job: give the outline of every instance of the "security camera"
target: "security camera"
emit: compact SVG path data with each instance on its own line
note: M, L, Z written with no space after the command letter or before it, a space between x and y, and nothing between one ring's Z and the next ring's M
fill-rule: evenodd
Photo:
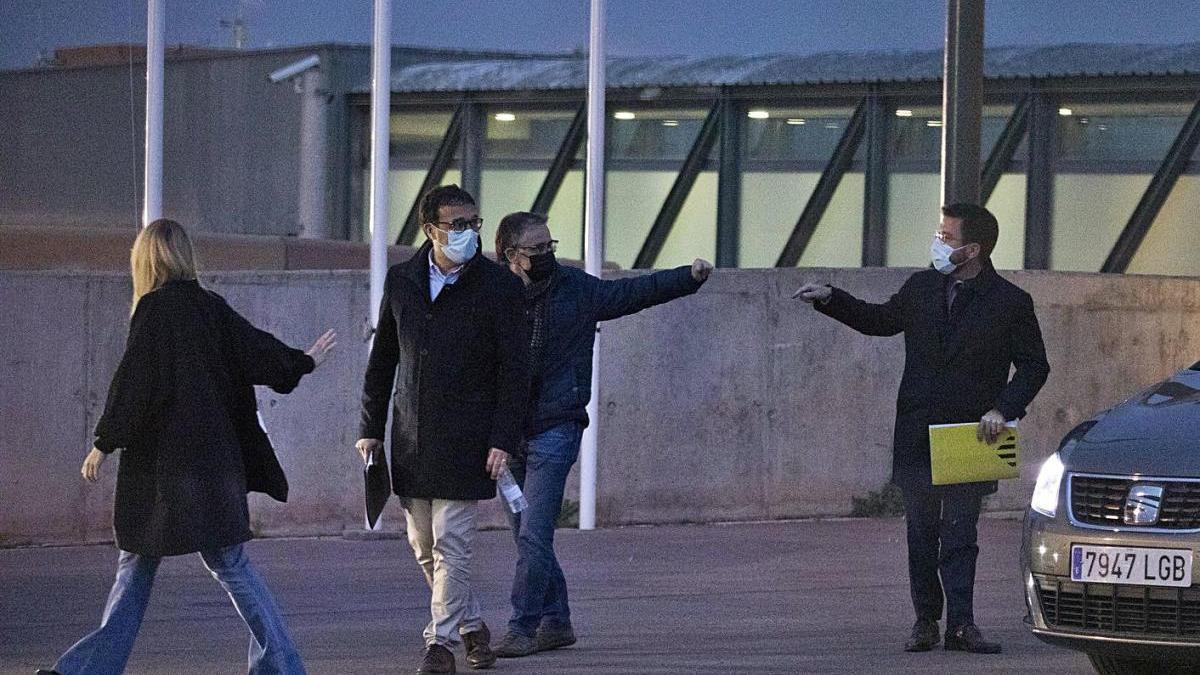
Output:
M320 59L318 55L312 55L270 73L268 77L271 82L278 83L292 79L302 74L309 69L317 67L320 63Z

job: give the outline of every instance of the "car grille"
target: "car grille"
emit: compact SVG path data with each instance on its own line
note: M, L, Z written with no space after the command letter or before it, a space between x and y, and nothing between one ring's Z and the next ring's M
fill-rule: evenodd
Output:
M1153 587L1101 584L1089 584L1067 581L1057 577L1035 575L1042 612L1047 624L1053 627L1095 631L1110 634L1156 637L1200 637L1200 588L1157 588Z
M1080 523L1104 526L1122 526L1123 514L1130 487L1136 482L1133 478L1102 477L1072 475L1070 481L1070 505L1074 519ZM1164 486L1158 521L1150 527L1162 529L1200 529L1200 482L1194 481L1150 480L1146 482Z

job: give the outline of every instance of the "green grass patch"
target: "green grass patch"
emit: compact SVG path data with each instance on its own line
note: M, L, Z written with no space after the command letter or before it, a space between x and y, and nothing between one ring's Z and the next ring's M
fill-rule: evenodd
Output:
M877 491L871 491L864 497L852 497L852 504L851 517L888 517L901 516L905 514L903 495L899 487L889 483Z
M556 528L577 528L579 525L579 503L576 501L564 499L561 509L556 522Z

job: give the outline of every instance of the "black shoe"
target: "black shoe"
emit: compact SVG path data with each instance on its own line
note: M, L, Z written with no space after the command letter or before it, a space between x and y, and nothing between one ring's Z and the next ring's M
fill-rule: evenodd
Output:
M540 625L537 630L534 639L535 647L537 651L548 651L572 645L576 643L576 637L570 624L563 626L545 627Z
M462 635L466 656L466 662L471 669L486 669L495 664L497 658L490 647L490 631L484 623L479 630Z
M534 638L518 633L514 632L510 630L501 640L498 644L495 650L495 654L499 657L504 658L517 658L532 655L538 651Z
M947 631L945 642L945 649L951 651L964 651L979 654L999 654L1002 649L1000 644L986 641L977 627L973 624L968 624L951 631Z
M34 675L62 675L58 671L51 669L38 669Z
M903 647L906 652L926 652L932 650L941 641L938 622L929 620L919 619L914 623L910 637Z
M452 674L456 673L454 654L443 645L433 644L428 646L421 664L417 671L417 675L439 675Z

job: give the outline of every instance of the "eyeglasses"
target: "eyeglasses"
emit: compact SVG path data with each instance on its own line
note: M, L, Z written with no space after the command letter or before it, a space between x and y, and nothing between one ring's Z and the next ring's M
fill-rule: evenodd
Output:
M459 218L451 222L439 221L434 221L432 224L439 229L454 232L464 232L469 229L478 233L482 227L483 221L482 217L476 217L471 219Z
M531 246L516 246L515 248L526 255L536 255L553 252L556 252L559 240L550 240L543 243Z
M949 245L957 247L962 245L960 241L956 246L955 241L957 240L948 240L940 228L934 231L934 238L940 241Z

